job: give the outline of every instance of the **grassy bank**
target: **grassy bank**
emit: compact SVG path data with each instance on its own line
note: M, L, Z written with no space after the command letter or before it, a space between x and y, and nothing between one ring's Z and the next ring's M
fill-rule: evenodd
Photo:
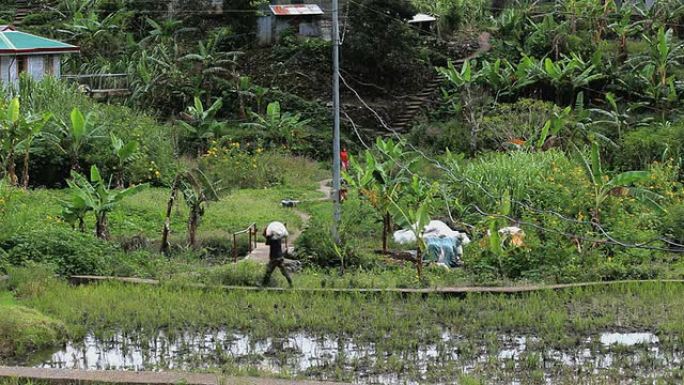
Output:
M63 341L66 334L66 329L63 323L42 314L37 310L18 305L10 292L0 292L0 357L20 356L33 351L56 345Z
M470 295L463 299L454 298L410 296L404 298L394 295L332 294L278 293L200 290L168 286L154 287L125 285L113 283L74 287L62 282L51 282L46 290L38 290L19 301L23 304L66 323L72 336L78 338L88 331L107 334L116 331L153 334L162 329L174 330L224 328L243 331L256 337L281 336L300 331L322 334L345 335L399 349L436 341L444 329L471 338L481 338L489 333L505 333L535 335L547 346L572 346L582 337L604 330L648 330L657 334L664 345L681 343L684 338L684 314L673 310L684 306L684 286L680 284L628 284L605 288L585 288L554 292L548 291L516 296Z

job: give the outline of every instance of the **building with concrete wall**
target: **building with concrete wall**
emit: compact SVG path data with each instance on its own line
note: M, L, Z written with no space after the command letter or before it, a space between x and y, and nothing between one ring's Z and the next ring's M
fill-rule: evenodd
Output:
M307 37L327 37L323 35L322 22L324 12L317 4L271 4L263 16L259 17L257 21L257 37L259 45L268 45L276 43L284 31L291 30L296 36Z
M30 75L33 79L40 80L46 76L61 77L61 63L63 55L80 51L79 47L34 35L18 31L9 26L0 26L0 81L5 84L14 84L18 81L20 74L25 73Z

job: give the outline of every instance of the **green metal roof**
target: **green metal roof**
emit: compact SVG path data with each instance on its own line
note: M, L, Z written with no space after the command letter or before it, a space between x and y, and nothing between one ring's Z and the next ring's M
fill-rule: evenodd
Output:
M0 55L30 54L43 53L73 53L81 51L79 47L46 38L23 32L17 31L13 28L8 26L0 26Z

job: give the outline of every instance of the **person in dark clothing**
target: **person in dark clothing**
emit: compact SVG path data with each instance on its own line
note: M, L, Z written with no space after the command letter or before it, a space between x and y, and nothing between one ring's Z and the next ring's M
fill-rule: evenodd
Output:
M271 275L276 268L279 268L291 288L293 285L292 280L284 265L284 258L281 239L275 239L274 237L266 235L266 228L263 234L266 239L266 243L269 247L269 262L267 266L266 273L262 281L262 286L268 285Z

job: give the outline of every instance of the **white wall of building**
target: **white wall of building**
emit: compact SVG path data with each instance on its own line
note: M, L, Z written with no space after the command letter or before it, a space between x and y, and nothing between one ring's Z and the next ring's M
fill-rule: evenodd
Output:
M41 55L33 55L29 56L28 67L28 72L34 80L41 80L45 75L45 56Z
M61 77L61 55L30 55L28 58L28 72L34 80L40 80L49 75L48 67L46 67L49 63L48 57L52 56L52 76L59 78ZM15 56L0 56L0 81L5 84L12 83L16 83L18 80L17 67L17 61Z
M7 82L9 74L9 63L6 57L0 57L0 82L5 83Z
M61 56L59 55L53 55L53 76L58 79L61 78Z

